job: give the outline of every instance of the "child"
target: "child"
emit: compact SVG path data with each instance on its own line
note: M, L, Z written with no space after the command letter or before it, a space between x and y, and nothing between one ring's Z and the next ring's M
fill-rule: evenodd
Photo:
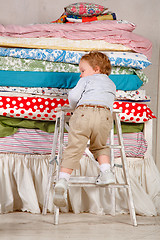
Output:
M54 197L53 201L56 206L65 207L67 203L67 195L68 181L73 170L79 168L80 164L80 160L86 148L88 140L90 140L90 150L100 165L100 174L97 178L95 184L102 186L115 183L115 178L110 165L110 151L106 144L112 125L112 116L113 104L116 92L116 86L108 76L111 71L111 65L107 56L101 52L95 51L85 55L81 58L79 66L80 72L81 72L80 79L75 87L69 91L68 98L70 107L75 110L69 121L70 128L68 136L68 145L63 154L60 171L59 180L55 186Z

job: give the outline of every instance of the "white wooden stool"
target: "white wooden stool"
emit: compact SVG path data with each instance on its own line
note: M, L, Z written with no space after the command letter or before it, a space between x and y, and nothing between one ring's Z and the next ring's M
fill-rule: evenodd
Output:
M133 226L137 226L135 210L130 182L125 152L124 148L122 132L120 119L119 114L122 111L118 109L119 110L113 110L113 117L117 131L119 145L114 145L114 123L110 135L110 145L109 145L111 152L111 166L117 167L121 167L123 171L124 177L124 184L114 184L103 186L104 187L111 188L112 204L112 215L115 215L116 209L116 205L115 190L117 188L125 188L127 191L127 199L130 215L131 221ZM62 107L57 110L56 121L54 134L52 151L51 156L51 160L49 165L49 169L48 182L44 201L43 210L42 214L46 214L47 212L49 198L49 194L51 186L51 184L55 184L59 177L60 163L62 158L63 148L64 133L64 129L69 130L69 127L67 123L70 117L65 114L69 112L73 112L74 111L67 107ZM95 184L96 177L78 176L71 176L69 182L69 186L87 187L91 187L95 186L100 187ZM118 165L114 164L114 149L119 147L121 154L121 160L122 164ZM54 208L54 224L58 224L59 216L59 209L56 205ZM85 152L95 164L99 165L87 147ZM58 144L58 152L56 156L56 150ZM55 173L54 180L53 177L53 173Z

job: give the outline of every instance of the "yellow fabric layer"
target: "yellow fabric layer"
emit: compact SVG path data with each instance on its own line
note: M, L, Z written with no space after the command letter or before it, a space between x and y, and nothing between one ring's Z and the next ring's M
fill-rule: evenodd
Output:
M97 16L97 19L100 20L113 20L113 16L110 14L108 15L101 15Z
M22 38L4 37L0 36L0 46L7 47L15 47L32 48L36 48L55 49L70 50L85 51L98 50L103 51L101 50L118 51L131 51L131 49L121 44L115 44L109 43L103 40L72 40L64 38Z

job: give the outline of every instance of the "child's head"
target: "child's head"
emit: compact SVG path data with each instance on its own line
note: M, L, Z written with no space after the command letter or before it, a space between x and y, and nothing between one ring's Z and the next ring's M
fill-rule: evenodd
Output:
M86 54L81 58L79 66L81 74L81 77L83 77L91 75L98 73L109 75L111 72L111 64L109 59L106 55L102 53L97 51L94 51L87 54Z

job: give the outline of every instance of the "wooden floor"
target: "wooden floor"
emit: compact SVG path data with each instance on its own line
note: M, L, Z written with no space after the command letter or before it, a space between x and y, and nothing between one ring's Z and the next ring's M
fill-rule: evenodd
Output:
M87 240L92 239L101 240L105 239L110 240L143 240L160 240L160 216L156 217L145 217L137 216L138 227L131 226L130 217L129 215L119 215L114 217L107 215L100 216L92 214L84 213L77 214L69 213L61 213L59 220L59 225L53 225L53 214L49 214L45 215L20 212L14 212L0 215L0 240L28 240L32 239L37 240L46 240L50 239L57 240L61 240L65 239L72 240Z

